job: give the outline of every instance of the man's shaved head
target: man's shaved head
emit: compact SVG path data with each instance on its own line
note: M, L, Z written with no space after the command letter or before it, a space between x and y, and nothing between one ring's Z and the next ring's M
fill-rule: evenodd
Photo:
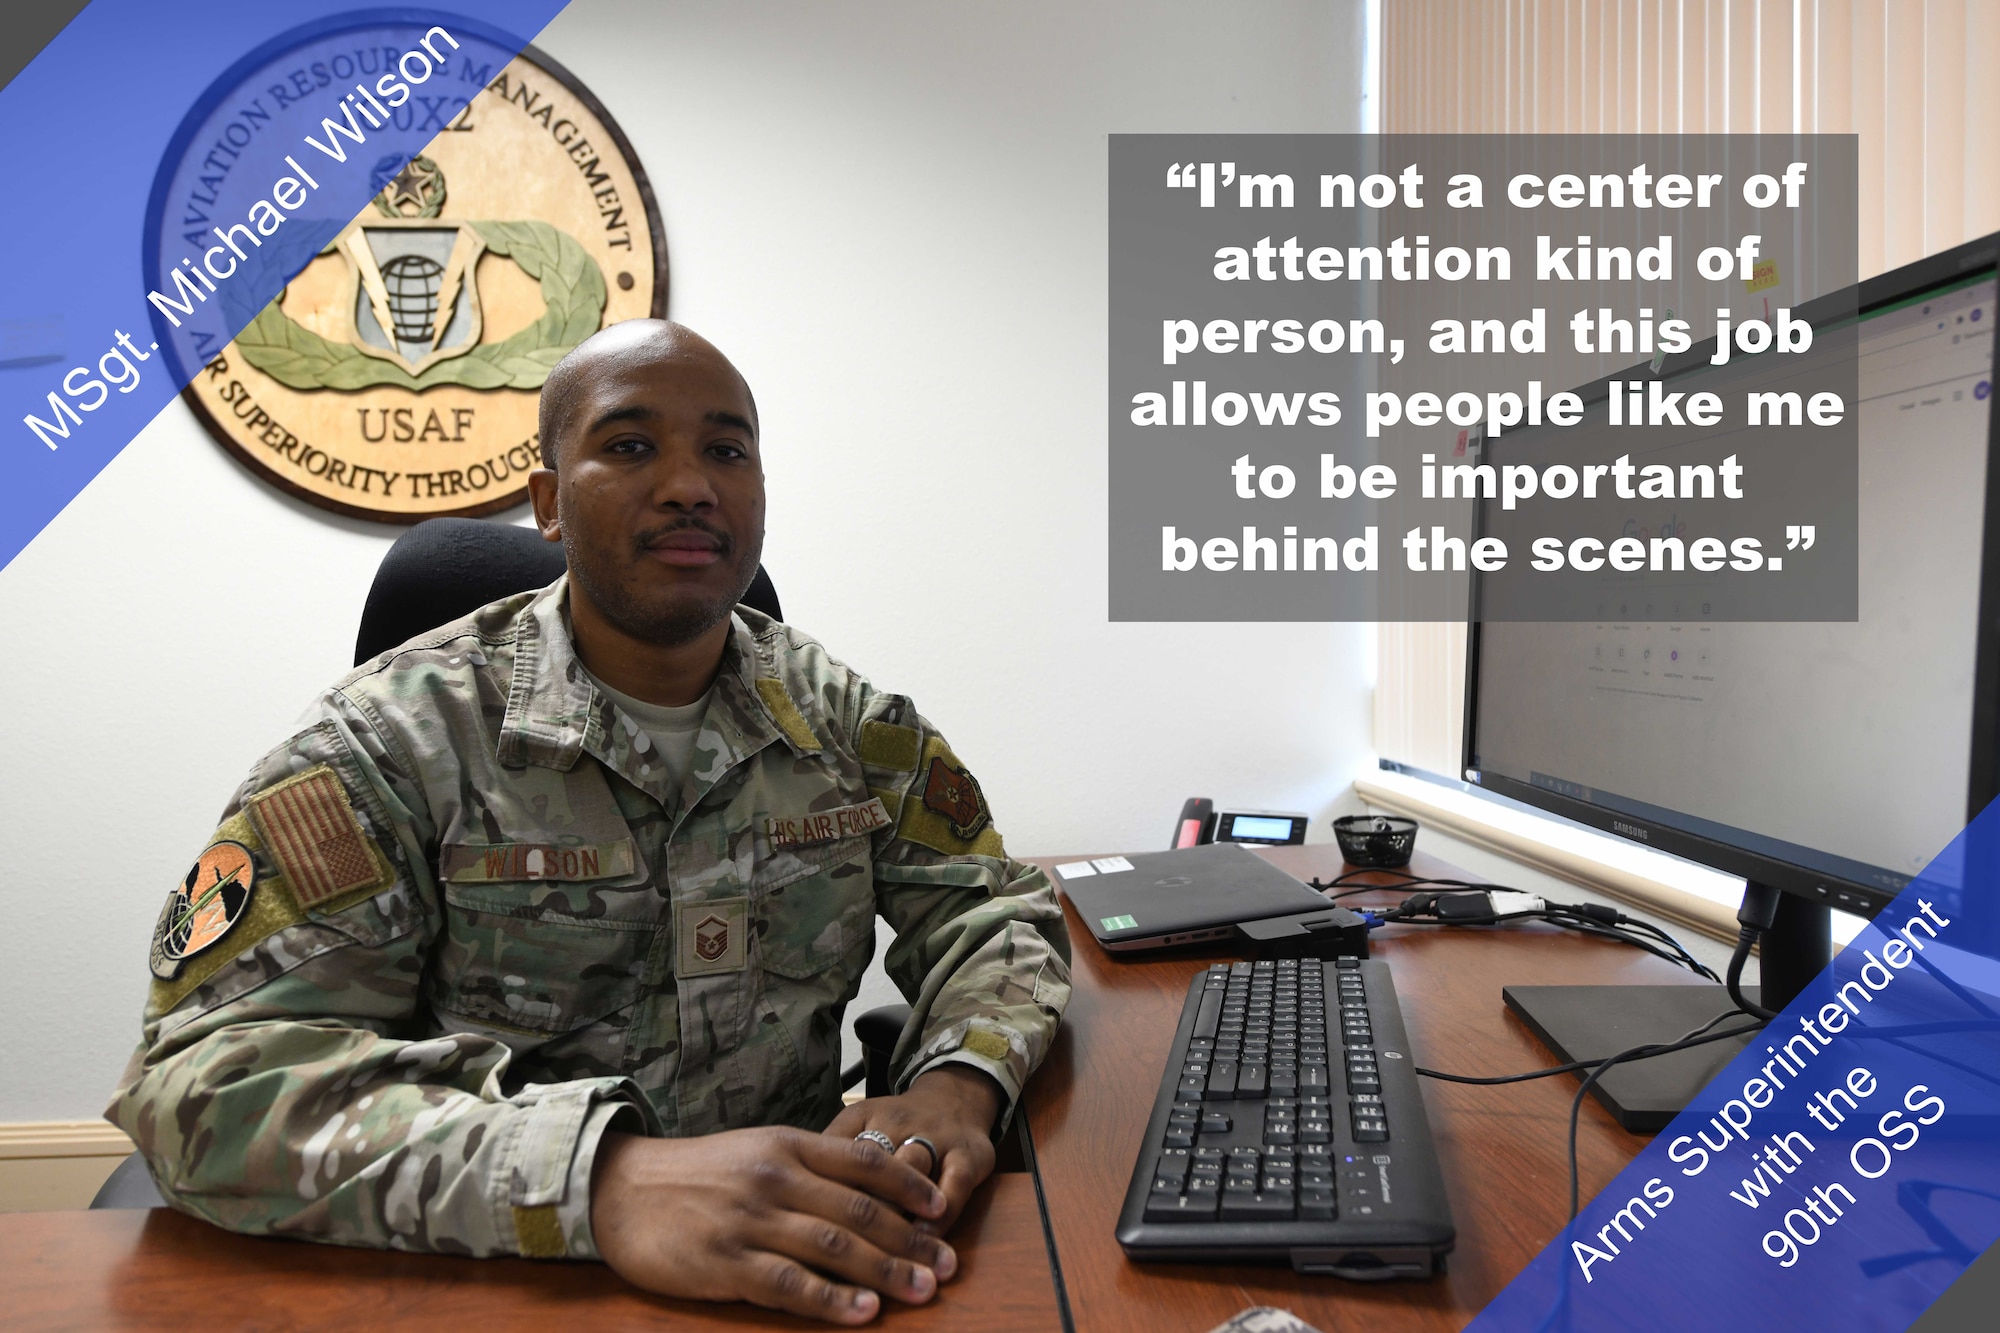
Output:
M562 542L570 572L572 618L601 649L611 635L633 644L673 646L721 632L758 568L763 538L764 496L755 404L741 375L722 353L692 330L665 320L635 320L613 325L583 342L551 370L540 399L542 467L529 474L530 493L544 539Z
M591 336L568 353L550 372L539 395L538 428L544 466L557 471L564 439L574 425L582 388L594 372L622 362L689 358L715 361L735 377L752 409L751 424L756 425L754 396L742 376L721 352L693 329L670 320L634 319L614 324Z

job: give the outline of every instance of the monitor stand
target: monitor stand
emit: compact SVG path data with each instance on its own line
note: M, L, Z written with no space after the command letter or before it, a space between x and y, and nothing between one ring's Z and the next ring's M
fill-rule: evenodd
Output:
M1671 1042L1734 1007L1724 987L1712 984L1687 985L1512 986L1502 989L1505 1003L1561 1062L1597 1060L1641 1044ZM1758 1037L1751 1034L1613 1067L1593 1087L1591 1092L1628 1132L1650 1133L1663 1129L1724 1066ZM1830 911L1825 905L1788 894L1780 897L1776 919L1759 946L1763 987L1743 987L1746 998L1769 1009L1781 1010L1824 970L1831 958Z

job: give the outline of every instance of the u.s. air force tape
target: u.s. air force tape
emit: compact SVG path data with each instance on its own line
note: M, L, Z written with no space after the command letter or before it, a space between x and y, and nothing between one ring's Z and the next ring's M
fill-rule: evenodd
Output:
M770 816L766 822L766 833L773 851L860 835L888 826L891 821L880 798L872 798L865 803L793 816Z

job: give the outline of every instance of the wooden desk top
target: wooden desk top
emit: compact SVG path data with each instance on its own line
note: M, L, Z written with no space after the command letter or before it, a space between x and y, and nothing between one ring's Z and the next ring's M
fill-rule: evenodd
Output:
M1366 1284L1298 1275L1286 1268L1129 1262L1113 1235L1190 978L1209 963L1243 956L1228 949L1119 960L1099 948L1065 900L1074 948L1074 994L1061 1035L1025 1095L1026 1114L1069 1309L1077 1333L1130 1329L1154 1333L1203 1333L1249 1305L1280 1305L1326 1332L1461 1329L1561 1228L1567 1219L1567 1123L1577 1080L1564 1076L1496 1088L1421 1081L1455 1220L1458 1238L1445 1275L1429 1281ZM1551 1056L1503 1006L1503 983L1696 983L1693 975L1628 946L1536 924L1493 931L1387 926L1372 937L1373 956L1390 962L1412 1045L1426 1067L1474 1076L1518 1072L1552 1064ZM1648 1142L1625 1132L1592 1100L1586 1102L1578 1134L1582 1198L1588 1198ZM1301 879L1341 872L1335 847L1268 848L1262 854ZM1424 874L1471 878L1421 853L1411 868ZM1403 894L1388 888L1383 897L1343 900L1348 905L1393 902Z
M1024 1103L1074 1329L1202 1333L1251 1304L1283 1305L1323 1330L1458 1330L1562 1227L1566 1211L1566 1130L1573 1078L1485 1089L1425 1081L1424 1092L1459 1235L1446 1275L1428 1282L1372 1285L1298 1276L1285 1268L1128 1263L1112 1235L1189 978L1228 949L1128 962L1103 953L1071 913L1076 988L1067 1023ZM477 1326L492 1333L578 1319L595 1328L827 1327L755 1308L666 1301L641 1294L598 1264L479 1261L355 1250L230 1235L167 1210L0 1214L0 1323L30 1329L268 1328L350 1330ZM1627 947L1537 925L1489 932L1391 926L1374 936L1375 956L1391 962L1412 1043L1427 1066L1471 1074L1509 1073L1545 1065L1550 1058L1500 1002L1503 983L1693 983L1691 974ZM965 1269L928 1307L891 1306L877 1327L1039 1333L1061 1327L1034 1178L1003 1173L980 1190L954 1237ZM1644 1145L1588 1102L1579 1139L1586 1198ZM1300 878L1339 872L1333 848L1275 848L1262 853ZM1449 876L1453 868L1420 855L1414 869Z
M548 1330L552 1328L627 1329L832 1328L758 1308L671 1301L640 1294L601 1264L467 1259L379 1252L233 1235L165 1209L0 1214L0 1325L35 1330L245 1329L328 1330L335 1333L382 1329ZM872 1326L907 1333L998 1331L1002 1333L1046 1333L1060 1325L1033 1179L1025 1174L997 1174L974 1198L953 1237L964 1267L931 1304L916 1308L894 1305Z

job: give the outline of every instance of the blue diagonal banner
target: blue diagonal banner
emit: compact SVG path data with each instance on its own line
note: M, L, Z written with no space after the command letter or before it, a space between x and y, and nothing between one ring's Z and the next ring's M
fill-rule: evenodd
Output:
M1468 1327L1475 1332L1719 1329L1903 1330L1913 1323L2000 1235L2000 802L1988 808L1783 1011Z
M304 0L275 4L228 0L198 6L145 0L94 0L0 92L0 171L17 186L0 235L11 269L0 296L0 565L11 561L291 279L452 119L563 6L562 0L481 0L475 15L420 7L362 9Z

